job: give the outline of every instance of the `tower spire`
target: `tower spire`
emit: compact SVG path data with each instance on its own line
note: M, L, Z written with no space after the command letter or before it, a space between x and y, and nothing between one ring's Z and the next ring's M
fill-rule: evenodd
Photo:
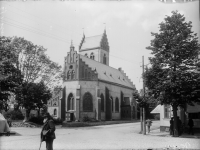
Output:
M71 44L70 49L72 51L74 51L73 40L71 40Z
M106 33L106 23L104 23L104 33Z
M84 32L84 28L82 28L83 30L83 36L85 36Z

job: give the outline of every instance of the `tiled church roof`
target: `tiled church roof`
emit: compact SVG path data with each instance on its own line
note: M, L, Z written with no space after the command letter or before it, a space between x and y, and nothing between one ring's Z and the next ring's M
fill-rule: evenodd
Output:
M102 80L118 84L131 88L135 89L135 86L133 84L128 78L123 71L121 71L119 70L106 65L94 60L88 58L84 56L80 55L80 57L87 65L93 69L96 69L96 71L98 74L98 79L101 80Z
M100 46L101 40L103 35L96 35L98 36L86 37L85 38L81 47L81 50L92 49L101 47Z

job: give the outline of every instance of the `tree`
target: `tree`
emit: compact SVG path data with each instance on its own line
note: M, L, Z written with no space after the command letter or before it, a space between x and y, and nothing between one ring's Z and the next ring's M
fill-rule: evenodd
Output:
M46 49L41 46L36 45L31 42L26 40L22 38L16 37L11 38L1 37L1 38L3 42L1 42L1 47L9 49L10 53L14 55L14 57L9 56L8 60L11 62L12 66L12 72L16 71L20 74L21 74L23 78L20 82L18 88L14 91L16 95L16 100L19 104L27 109L27 113L33 106L33 104L36 101L25 92L29 92L29 94L32 94L36 92L32 90L37 90L37 88L33 88L33 86L37 83L42 83L45 88L47 86L53 90L54 86L59 86L62 82L62 71L61 66L60 66L56 63L50 60L50 58L45 54L46 50ZM9 75L7 75L1 78L8 79ZM37 107L41 107L38 101L37 103ZM9 86L10 86L8 82L4 85ZM31 88L32 92L30 93L29 88ZM10 68L6 66L5 66L4 68ZM15 75L11 77L17 77ZM2 73L3 71L4 70L0 70Z
M52 97L50 89L45 85L43 81L42 81L38 83L31 83L33 82L27 83L29 82L24 82L20 90L19 88L18 93L16 97L17 101L18 99L18 103L19 107L20 105L24 107L26 110L26 116L25 120L27 120L29 114L31 109L39 108L39 112L37 113L40 113L40 109L44 107L47 103L47 99L48 100ZM22 97L19 97L20 96Z
M171 105L173 109L174 123L174 127L175 135L173 136L178 136L177 121L177 108L182 107L187 104L193 105L193 102L200 102L199 94L200 84L200 75L197 69L199 64L198 55L199 49L199 45L197 35L192 32L192 22L186 22L185 17L176 11L172 11L172 16L166 16L165 21L160 23L160 28L159 33L151 33L154 38L151 42L151 46L147 47L147 49L152 51L153 57L149 58L150 62L152 66L145 72L144 77L146 82L146 86L152 91L152 95L162 104L167 104Z
M6 112L8 109L8 104L9 96L13 95L13 94L19 86L21 84L23 77L20 71L15 66L17 59L17 54L12 51L11 51L9 43L11 42L11 38L7 38L2 36L0 38L0 107L1 107L0 109L4 109Z
M17 56L18 56L18 60L16 64L17 69L18 69L22 72L23 76L23 81L27 83L34 82L38 82L43 81L45 85L53 89L53 87L59 85L57 84L61 84L62 78L62 70L61 66L54 62L50 60L50 58L45 54L46 50L45 48L41 46L35 45L31 42L19 37L14 37L11 42L10 45L13 51L16 52Z

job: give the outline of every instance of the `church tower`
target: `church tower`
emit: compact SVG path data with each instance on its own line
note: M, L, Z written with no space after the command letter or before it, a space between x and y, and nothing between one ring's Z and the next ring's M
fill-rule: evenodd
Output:
M79 47L79 54L94 60L99 62L101 63L109 66L109 45L107 37L106 30L104 30L104 33L100 35L89 37L85 37L85 35L83 35L83 37Z
M77 80L78 78L78 71L79 73L78 66L78 56L77 51L73 50L75 49L72 42L71 41L70 52L68 52L66 58L65 56L64 71L64 79L65 81L69 80L67 81L71 80L69 81L73 80Z

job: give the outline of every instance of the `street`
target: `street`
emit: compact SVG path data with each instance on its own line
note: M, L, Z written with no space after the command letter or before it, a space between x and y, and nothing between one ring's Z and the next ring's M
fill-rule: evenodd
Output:
M56 138L54 141L54 150L67 149L126 149L133 149L138 148L136 149L159 148L165 148L169 146L174 147L180 147L184 148L195 149L200 148L199 139L187 138L180 138L166 137L151 135L151 133L146 135L138 134L140 130L140 123L130 123L113 125L101 126L86 127L72 128L57 128L55 134L56 132ZM16 132L17 134L9 137L5 136L0 137L0 150L28 149L26 150L35 149L39 149L40 141L40 134L41 128L11 128L11 130ZM152 127L152 135L154 131L158 132L159 125L159 121L154 121ZM45 150L45 142L43 142L40 150Z

